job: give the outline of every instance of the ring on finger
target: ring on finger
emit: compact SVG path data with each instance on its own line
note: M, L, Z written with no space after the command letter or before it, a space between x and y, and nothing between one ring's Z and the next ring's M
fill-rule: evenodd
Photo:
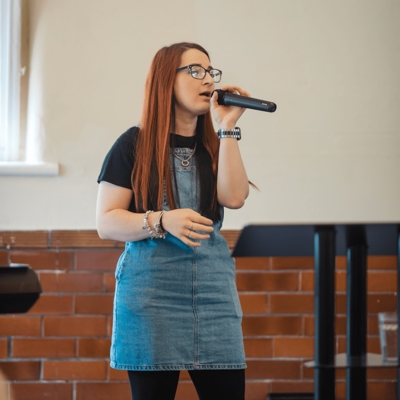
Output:
M190 238L190 236L191 230L189 230L188 234L187 232L187 237Z

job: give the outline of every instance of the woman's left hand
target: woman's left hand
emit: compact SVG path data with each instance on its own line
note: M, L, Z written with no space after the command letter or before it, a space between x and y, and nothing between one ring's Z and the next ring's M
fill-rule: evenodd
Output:
M211 99L211 111L218 125L222 129L233 129L236 125L237 121L244 112L245 108L238 107L234 106L222 106L218 104L218 93L215 91ZM250 97L249 93L238 86L222 86L221 89L238 95Z

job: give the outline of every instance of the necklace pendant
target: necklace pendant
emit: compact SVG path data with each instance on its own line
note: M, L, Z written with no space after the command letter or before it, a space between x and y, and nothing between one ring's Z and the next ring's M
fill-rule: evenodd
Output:
M188 159L186 160L182 160L181 165L184 167L188 167L189 165L189 160Z

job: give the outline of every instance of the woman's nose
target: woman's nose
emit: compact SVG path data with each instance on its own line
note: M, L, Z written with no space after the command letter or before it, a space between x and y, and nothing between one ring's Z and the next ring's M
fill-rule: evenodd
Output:
M211 75L209 71L206 71L206 74L203 80L204 83L207 84L211 85L214 84L214 80Z

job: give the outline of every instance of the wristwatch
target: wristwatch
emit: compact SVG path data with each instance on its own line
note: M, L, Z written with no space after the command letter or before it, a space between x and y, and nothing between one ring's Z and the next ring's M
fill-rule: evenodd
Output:
M227 130L219 129L218 132L218 137L219 139L228 138L235 138L238 140L242 139L241 138L241 129L238 127L236 127L232 130Z

